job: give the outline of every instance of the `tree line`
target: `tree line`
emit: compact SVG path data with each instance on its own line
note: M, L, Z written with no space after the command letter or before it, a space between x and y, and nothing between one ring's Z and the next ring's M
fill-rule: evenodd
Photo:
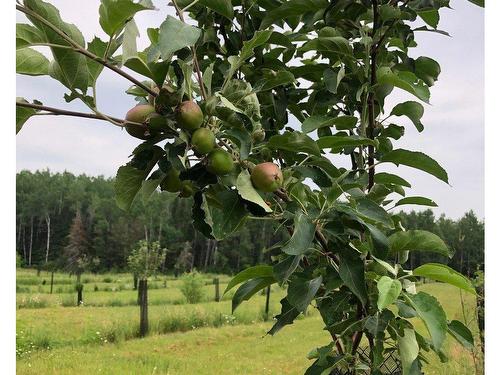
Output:
M127 270L127 259L138 240L157 241L168 251L161 269L165 272L181 273L195 268L207 272L234 273L246 267L261 263L272 255L272 245L287 238L284 228L277 228L269 220L247 220L239 233L223 241L204 238L194 229L191 222L191 199L174 199L172 194L165 192L154 192L148 200L136 199L130 211L126 212L116 207L112 178L98 177L83 175L76 176L69 172L53 173L47 170L33 172L24 170L16 175L16 246L23 265L34 267L41 266L68 256L67 248L70 243L72 223L78 222L78 230L84 232L87 258L92 260L87 267L92 272ZM412 252L408 261L414 267L427 262L442 262L465 274L471 275L479 268L483 268L484 240L484 224L471 210L458 220L453 220L443 215L436 218L431 210L409 213L399 212L402 224L406 229L423 229L438 234L455 252L455 256L450 260L431 254Z

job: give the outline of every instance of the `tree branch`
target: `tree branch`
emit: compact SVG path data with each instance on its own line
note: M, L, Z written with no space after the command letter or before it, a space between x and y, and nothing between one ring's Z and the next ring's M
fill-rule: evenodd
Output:
M376 84L376 61L378 48L371 48L370 53L370 91L368 95L368 120L367 135L370 139L374 140L375 118L375 101L373 89ZM368 176L368 191L370 191L374 184L375 167L374 166L374 145L368 145L368 169L369 167ZM373 18L373 23L372 38L375 36L378 26L379 21L378 4L377 0L372 0Z
M25 7L20 5L16 5L16 9L25 14L35 18L41 22L51 29L62 38L71 46L74 51L83 55L95 61L120 75L144 90L155 97L159 94L130 75L114 65L111 64L107 61L87 50L71 39L67 34L60 30L54 25L36 13L29 9Z
M79 112L60 109L32 103L28 103L20 102L16 101L16 106L41 110L50 112L46 114L57 115L63 115L77 117L95 119L108 121L108 118L115 121L114 125L121 127L123 127L127 124L142 125L144 124L129 121L105 115L88 113Z

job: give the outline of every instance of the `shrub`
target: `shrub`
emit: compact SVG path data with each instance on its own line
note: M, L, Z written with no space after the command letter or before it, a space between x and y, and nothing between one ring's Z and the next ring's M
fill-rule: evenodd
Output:
M197 303L201 302L204 296L203 288L205 283L203 278L197 271L193 271L193 272L183 275L182 279L182 283L180 289L182 293L186 299L188 303Z

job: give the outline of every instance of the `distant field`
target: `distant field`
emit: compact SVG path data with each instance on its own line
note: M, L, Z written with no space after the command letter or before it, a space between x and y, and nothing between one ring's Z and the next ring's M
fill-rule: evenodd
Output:
M17 270L18 287L30 287L18 295L17 328L17 374L204 374L301 374L308 366L307 354L312 348L328 343L329 335L322 331L322 323L318 313L311 308L306 316L286 327L274 337L265 336L273 321L265 321L264 310L265 296L259 295L243 303L232 316L230 301L213 302L214 285L205 285L205 302L193 305L187 304L179 289L181 281L163 277L150 282L158 287L150 291L151 300L150 315L151 335L144 339L136 339L139 311L135 303L136 293L132 288L132 278L127 274L115 274L81 277L85 283L83 307L66 307L59 302L76 296L64 289L56 293L56 285L71 289L75 279L61 274L57 274L53 295L48 294L49 275L43 272L37 277L36 271ZM448 339L445 350L451 360L443 366L436 357L429 354L429 363L424 369L425 375L460 374L474 374L473 357L452 340ZM459 290L444 284L426 284L418 287L442 300L449 319L463 320ZM285 293L276 286L271 295L271 316L279 312L279 301ZM39 306L22 306L22 301L30 298L46 299L46 303ZM466 312L471 313L474 302L473 297L464 295ZM220 275L222 292L230 277ZM415 320L416 327L427 335L421 323ZM212 283L214 275L206 275L206 284Z

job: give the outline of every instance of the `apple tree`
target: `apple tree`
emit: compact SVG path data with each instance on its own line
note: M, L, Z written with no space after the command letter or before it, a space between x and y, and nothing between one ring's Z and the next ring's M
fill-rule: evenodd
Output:
M385 354L398 353L404 374L420 374L427 352L433 351L444 361L443 343L448 333L467 348L473 345L472 334L460 321L448 320L438 298L416 289L419 276L451 284L474 295L472 282L445 265L432 263L410 270L406 262L410 251L432 252L451 257L451 251L437 235L421 230L406 230L391 209L407 204L436 206L430 198L410 195L411 182L386 170L390 165L419 169L448 184L448 175L436 160L420 151L401 148L396 144L406 133L400 117L407 117L420 133L423 129L424 104L430 102L430 90L440 75L440 65L430 57L411 54L420 33L448 34L438 28L441 8L449 7L449 0L172 0L163 22L141 31L151 43L143 52L137 49L138 28L133 16L156 9L150 0L102 0L96 16L107 38L86 41L77 27L64 21L55 6L40 0L18 0L16 8L29 22L17 24L17 73L34 76L47 74L65 86L65 101L82 101L90 110L86 113L54 108L35 99L16 98L16 132L31 118L43 114L77 116L106 121L143 141L132 152L131 160L116 171L116 202L122 209L128 209L136 196L147 197L159 188L176 194L179 199L193 197L192 217L195 228L208 238L221 240L236 232L248 220L265 220L289 232L289 240L274 245L271 264L248 268L234 277L227 290L237 287L232 303L233 309L273 283L286 287L287 295L281 301L281 310L268 334L273 335L292 322L310 306L318 310L332 339L310 352L311 364L306 374L325 374L338 368L353 373L364 369L378 375ZM105 68L131 83L125 94L133 96L138 104L120 119L100 112L96 99L96 81ZM386 100L396 88L412 98L387 109ZM428 332L423 335L415 330L412 318L422 319ZM369 347L369 360L358 355L359 344Z

